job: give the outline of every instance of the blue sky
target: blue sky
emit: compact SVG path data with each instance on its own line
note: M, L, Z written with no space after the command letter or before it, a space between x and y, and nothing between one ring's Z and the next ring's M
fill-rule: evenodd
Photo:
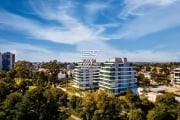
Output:
M111 57L127 57L131 61L163 62L176 61L180 61L180 12L180 0L0 0L0 52L10 51L16 54L16 60L43 61L47 61L56 59L59 61L65 61L69 62L76 61L80 61L80 50L100 50L97 60L100 61L104 61Z

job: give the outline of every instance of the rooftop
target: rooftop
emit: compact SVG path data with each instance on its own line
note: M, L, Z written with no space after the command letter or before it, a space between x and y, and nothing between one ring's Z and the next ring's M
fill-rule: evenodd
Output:
M109 58L109 61L107 62L119 62L126 63L127 62L127 58Z

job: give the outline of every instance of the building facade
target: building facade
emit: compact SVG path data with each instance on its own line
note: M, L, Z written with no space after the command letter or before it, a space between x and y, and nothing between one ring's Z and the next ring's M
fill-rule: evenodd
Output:
M8 52L2 54L0 60L2 57L2 70L9 70L13 68L15 61L15 54Z
M157 96L164 95L161 93L149 92L150 93L146 93L148 94L146 95L148 100L154 103L156 100Z
M180 66L179 68L175 68L174 71L174 75L173 84L179 86L180 86Z
M2 70L2 55L0 51L0 70Z
M103 90L107 91L109 93L113 93L114 95L118 95L124 93L126 93L125 92L127 88L131 88L131 90L135 93L137 93L137 87L136 83L137 81L135 77L135 73L136 73L134 69L128 61L127 63L127 58L112 58L105 62L103 66L104 67L101 67L100 73L99 78L100 76L99 87L102 91Z
M88 67L83 67L81 62L77 64L79 65L74 69L74 82L73 86L77 88L80 88L82 90L94 90L98 89L99 75L100 65L99 67L98 63L96 63L95 59L92 64Z

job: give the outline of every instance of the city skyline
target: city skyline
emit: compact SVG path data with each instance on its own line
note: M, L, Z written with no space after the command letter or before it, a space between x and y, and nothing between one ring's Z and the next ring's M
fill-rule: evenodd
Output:
M129 61L152 62L159 62L180 61L180 50L179 46L180 30L180 17L179 13L180 9L180 0L124 0L120 1L116 0L108 0L104 2L97 0L90 0L86 1L80 0L76 1L72 0L67 1L67 0L21 0L14 2L11 0L2 0L0 3L0 52L4 52L9 51L16 54L16 60L25 60L37 62L53 60L56 59L63 62L75 62L80 61L80 51L83 50L90 49L101 50L96 61L104 61L108 58L113 57L127 57Z

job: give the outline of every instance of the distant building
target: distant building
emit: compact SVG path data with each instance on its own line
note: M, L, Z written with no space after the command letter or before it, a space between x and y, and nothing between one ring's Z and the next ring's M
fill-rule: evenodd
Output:
M74 70L74 82L73 86L79 88L83 90L91 90L98 89L99 76L99 72L100 66L99 66L97 62L96 64L96 60L93 60L92 64L88 67L83 67L82 64L83 61L78 63L78 67L77 65L76 68Z
M67 67L68 70L70 70L74 69L74 64L68 64Z
M160 93L151 92L147 93L147 99L152 102L155 102L157 97L157 96L162 95L164 94L161 93Z
M165 86L158 86L160 85L156 86L157 85L153 86L154 87L150 88L150 91L158 93L165 93L163 92L167 91L168 88Z
M32 65L32 70L40 70L38 69L42 68L42 63L38 62L33 62Z
M176 87L176 85L179 86L180 86L180 66L179 68L175 68L174 71L174 76L173 83Z
M41 72L47 72L49 70L44 68L39 68L38 71Z
M60 80L66 78L66 76L65 72L59 72L58 75L58 79Z
M137 81L135 77L135 73L136 73L134 69L128 61L127 63L127 58L112 58L108 60L110 61L105 62L103 67L101 68L100 73L100 77L99 86L101 90L104 90L110 93L113 93L114 95L118 95L125 92L128 89L126 88L131 88L131 90L135 93L137 93L137 87L136 83Z
M15 61L15 54L9 52L5 52L7 53L0 54L0 69L5 70L9 70L13 68Z
M2 55L0 51L0 70L2 70Z
M140 87L136 89L138 90L137 91L139 96L143 95L143 93L145 90L146 89Z
M151 77L151 76L150 72L144 72L144 77L149 79L150 81Z
M175 99L179 104L180 102L180 97L176 96L175 95Z

